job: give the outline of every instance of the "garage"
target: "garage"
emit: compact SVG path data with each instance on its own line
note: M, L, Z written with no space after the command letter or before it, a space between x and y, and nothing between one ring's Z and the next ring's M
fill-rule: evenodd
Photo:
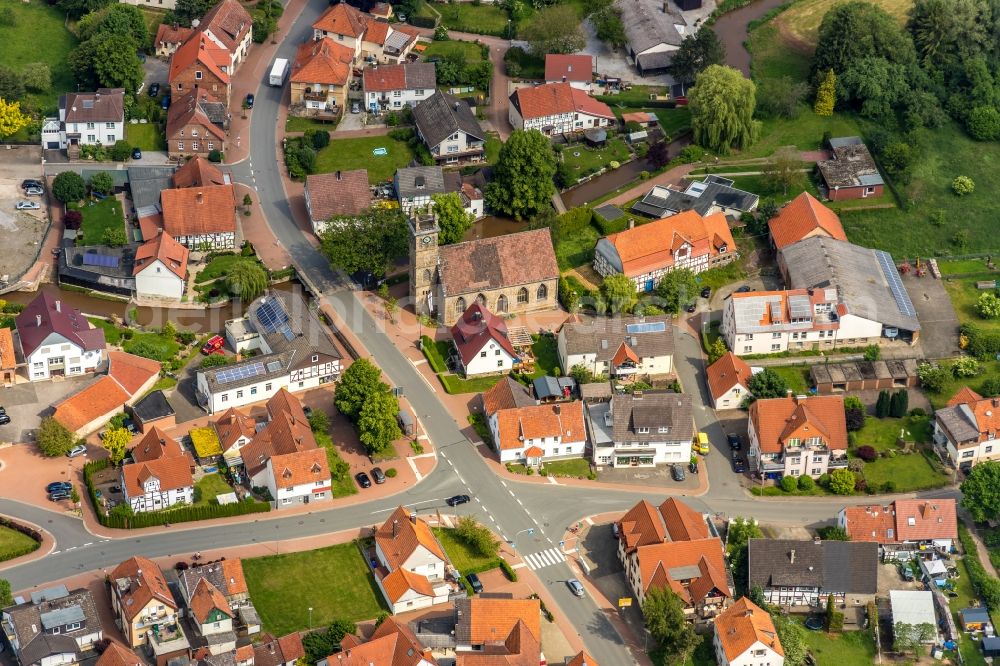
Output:
M57 150L61 147L60 146L58 141L48 141L50 142L46 142L46 149L53 150Z

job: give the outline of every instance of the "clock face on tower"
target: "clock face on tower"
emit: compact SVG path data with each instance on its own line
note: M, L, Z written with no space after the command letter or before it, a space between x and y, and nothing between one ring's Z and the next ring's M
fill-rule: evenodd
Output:
M424 236L421 240L422 244L424 245L428 245L431 241L431 237L429 236Z

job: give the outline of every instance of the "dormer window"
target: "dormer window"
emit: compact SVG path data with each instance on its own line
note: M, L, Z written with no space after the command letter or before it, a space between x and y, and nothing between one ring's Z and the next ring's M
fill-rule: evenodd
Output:
M648 434L649 432L649 428L647 427L638 427L636 430L638 434Z
M668 427L662 426L658 428L658 432L661 433L667 433L668 431Z

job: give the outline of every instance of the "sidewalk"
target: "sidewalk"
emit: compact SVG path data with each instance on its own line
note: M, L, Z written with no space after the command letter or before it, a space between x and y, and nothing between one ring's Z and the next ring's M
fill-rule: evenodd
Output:
M292 262L289 254L272 232L261 209L258 193L247 185L236 183L235 188L237 202L241 208L245 195L249 194L253 202L249 208L250 212L249 216L239 212L239 218L244 237L251 242L257 255L268 269L273 271L283 269L291 266Z

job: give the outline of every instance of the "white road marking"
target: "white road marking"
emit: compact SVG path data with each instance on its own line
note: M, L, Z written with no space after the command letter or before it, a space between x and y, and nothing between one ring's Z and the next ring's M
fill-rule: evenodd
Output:
M413 458L406 458L406 459L413 472L418 483L423 480L424 476L420 473L417 467L416 463Z
M548 477L547 478L549 483L556 485L561 485L557 482L555 477L550 476Z
M588 517L584 519L586 523L591 526L595 524L594 523L593 520L589 517Z
M435 499L420 501L421 502L409 503L406 506L411 507L421 504L431 503L438 502L443 502L448 498L438 498L440 499ZM389 508L371 512L372 515L388 512L395 511L397 507L392 507L394 508Z
M507 486L506 482L501 479L500 482L506 489L507 487Z
M524 506L522 500L518 498L515 498L516 501L519 505L523 507Z
M411 361L411 363L415 366L419 366L419 365L427 363L426 359L422 359L415 361Z
M513 564L511 568L516 570L517 569L524 568L528 565L522 562L521 563Z
M509 494L513 497L516 497L512 490L508 489Z
M82 545L85 547L93 545L94 542L89 542Z
M566 561L565 555L558 548L549 548L549 549L523 556L525 563L531 570L535 570L558 564Z

